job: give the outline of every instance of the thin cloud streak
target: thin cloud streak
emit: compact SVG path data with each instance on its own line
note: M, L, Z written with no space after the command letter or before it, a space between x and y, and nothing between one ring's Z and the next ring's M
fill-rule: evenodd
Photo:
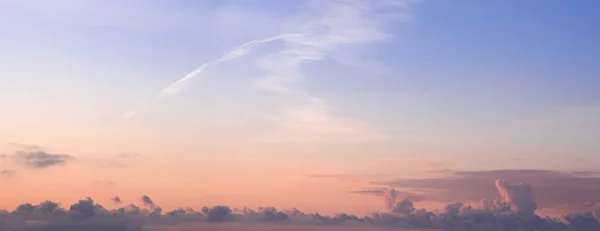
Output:
M35 168L41 168L39 169L46 168L66 164L66 163L75 159L76 158L70 155L49 153L44 151L19 151L15 153L12 157L14 161L25 166Z
M299 36L295 34L283 34L273 37L260 40L254 40L233 48L228 52L219 58L202 64L194 70L186 75L182 78L170 84L161 90L152 100L148 107L154 102L163 98L180 93L189 83L189 79L190 80L197 77L209 67L215 65L219 63L228 61L242 57L251 51L255 47L261 44L275 41L292 37ZM127 111L124 115L125 118L132 118L138 112L135 110L130 110L132 111Z
M305 78L303 71L307 64L324 60L345 46L360 46L386 40L389 36L384 29L385 25L391 21L390 13L403 16L410 2L400 1L314 1L307 3L307 10L283 22L287 27L284 33L267 39L255 40L234 48L219 58L202 64L193 71L162 89L145 108L151 106L155 101L181 92L189 83L213 65L242 57L260 44L283 40L283 49L260 60L258 67L267 74L254 84L261 89L275 93L286 99L275 115L268 117L278 128L275 132L259 135L253 141L261 143L282 142L329 142L337 143L360 142L376 142L388 140L388 136L369 124L359 120L341 117L334 114L326 101L309 93L289 86L290 83L300 81ZM125 113L124 118L132 118L137 112L133 110ZM382 14L381 9L385 9Z
M290 30L294 31L299 30L302 35L285 39L284 49L262 60L259 67L267 73L263 78L256 82L257 87L291 98L291 102L282 107L279 114L270 118L282 128L282 132L269 135L258 141L275 142L319 142L323 141L336 142L385 141L386 136L368 124L361 121L339 118L333 115L329 106L324 100L289 86L288 84L305 79L303 69L308 63L322 61L335 51L345 46L358 46L385 40L389 36L381 29L386 22L374 12L377 7L387 6L389 10L401 5L403 10L405 5L388 2L364 1L332 1L324 2L314 1L312 5L314 12L310 15L308 20L302 20L298 23L291 23Z

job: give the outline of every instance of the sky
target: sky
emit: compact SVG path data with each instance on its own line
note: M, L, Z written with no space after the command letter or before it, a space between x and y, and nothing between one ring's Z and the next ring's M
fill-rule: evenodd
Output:
M600 2L589 0L574 2L554 0L509 1L353 0L296 0L110 1L88 0L0 0L0 184L6 189L0 195L0 207L11 211L24 202L35 204L49 199L68 206L90 197L110 210L139 201L141 195L150 195L166 211L184 207L227 205L232 208L270 206L330 215L342 213L361 215L390 210L382 198L389 198L392 187L418 208L444 209L449 202L479 205L482 199L501 199L519 211L514 195L494 183L499 177L508 181L506 188L533 188L525 197L535 201L535 214L561 216L568 213L592 211L600 199L600 119L600 29ZM118 195L124 203L114 204L113 197Z

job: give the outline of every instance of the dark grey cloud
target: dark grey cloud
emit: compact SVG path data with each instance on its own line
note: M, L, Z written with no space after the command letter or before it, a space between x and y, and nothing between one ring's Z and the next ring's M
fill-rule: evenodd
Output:
M60 209L60 203L58 203L51 201L45 201L41 203L38 205L40 211L45 214L51 214L55 212L56 210Z
M387 196L388 190L387 188L374 188L370 189L367 189L351 191L348 193L359 194L367 195L382 196ZM427 198L423 195L420 195L415 193L400 191L395 190L396 195L410 200L414 202L417 202L425 200Z
M38 168L46 168L59 165L66 164L67 162L75 159L72 155L59 154L47 153L46 151L19 151L15 153L12 157L17 163L22 164L29 167Z
M152 208L156 207L155 206L155 203L153 201L149 196L145 195L143 195L140 199L144 205L145 206Z
M234 215L232 210L227 206L215 206L215 207L204 209L207 221L215 222L230 221L234 219Z
M367 189L351 191L349 193L359 194L372 195L381 195L381 196L385 195L385 188L377 188L373 189Z
M13 212L13 214L24 215L29 215L34 212L34 207L32 204L26 203L18 206Z
M400 178L387 181L375 181L371 183L390 187L407 188L420 191L419 195L425 196L428 200L444 202L461 201L478 201L484 198L490 199L498 196L498 192L494 186L495 179L502 178L514 182L524 182L532 189L520 188L518 193L529 193L537 202L536 206L543 208L562 208L568 211L590 210L595 204L600 203L600 175L596 172L564 172L541 170L506 170L484 171L456 171L446 170L437 172L442 176L428 178L412 179Z
M139 207L133 204L131 204L124 207L117 209L117 212L122 214L137 215L141 214L142 213L142 209Z
M222 205L211 207L204 207L197 211L192 208L180 208L170 211L164 211L146 195L141 197L145 207L155 207L150 209L130 204L115 210L107 210L90 198L83 199L72 205L67 209L63 209L60 204L50 201L46 201L36 205L26 203L18 206L13 212L0 212L0 230L23 231L48 231L115 230L119 231L190 230L205 230L200 228L179 229L187 224L274 224L286 226L305 225L304 227L372 227L380 227L403 229L418 229L460 231L527 231L531 230L558 231L600 231L600 206L593 211L582 213L574 213L566 215L563 220L539 217L535 213L536 208L531 186L526 184L512 184L505 180L496 180L495 188L492 182L489 187L497 189L498 197L490 203L483 203L479 207L460 202L449 203L443 211L431 211L415 208L411 200L399 197L400 193L393 189L385 189L384 196L388 211L375 213L361 217L343 213L331 216L324 216L317 213L304 213L297 209L282 210L272 207L266 207L255 210L248 208L237 209ZM216 228L210 225L205 227Z
M120 198L121 197L116 196L112 198L111 197L111 201L116 204L121 204L122 202Z
M86 199L82 200L81 200L74 204L70 206L69 211L71 213L75 216L81 218L88 218L93 216L98 213L103 213L105 210L102 206L94 203L93 199L89 198Z

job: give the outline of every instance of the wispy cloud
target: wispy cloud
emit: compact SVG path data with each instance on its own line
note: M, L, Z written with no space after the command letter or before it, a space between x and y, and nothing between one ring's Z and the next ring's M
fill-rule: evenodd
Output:
M239 58L247 54L253 48L260 44L274 41L291 37L298 36L293 34L283 34L269 38L260 40L254 40L246 43L237 47L233 48L228 52L219 58L202 64L197 68L193 71L189 73L182 78L170 84L166 87L162 89L155 99L158 99L181 92L190 79L197 77L207 68L212 65L231 60Z
M262 142L344 142L382 141L389 138L379 130L362 121L335 115L326 101L305 91L295 88L290 84L305 79L304 69L307 64L324 60L335 56L335 52L350 47L356 47L385 40L389 37L385 28L391 20L405 19L410 1L376 1L341 0L337 1L312 1L307 4L304 11L282 22L286 29L279 35L260 40L254 40L232 49L221 57L205 63L183 77L162 89L149 104L155 101L180 92L195 78L199 76L213 65L242 57L261 44L276 41L283 41L283 49L271 54L260 60L258 67L267 74L255 83L257 87L277 94L287 100L274 115L269 118L278 128L276 132L260 135L255 141ZM125 118L131 118L137 113L134 109L125 113Z
M360 190L350 191L350 193L367 195L371 195L388 197L391 193L389 189L387 188L374 188L372 189L366 189ZM394 189L393 191L394 197L402 197L409 200L416 202L425 200L426 198L425 196L416 194L415 193L399 191Z
M70 155L48 153L44 151L19 151L16 153L12 157L16 162L24 165L28 167L39 168L46 168L67 163L67 162L76 158Z
M290 84L305 79L303 68L309 63L324 60L335 51L346 46L358 46L384 40L388 37L383 28L386 22L378 10L382 7L387 7L388 12L405 14L406 5L396 4L403 1L313 1L308 7L310 12L289 23L289 30L300 32L300 36L285 39L284 49L263 59L260 63L260 68L267 73L265 77L256 82L257 87L282 95L290 100L280 110L278 114L272 117L273 121L281 127L281 131L263 137L262 141L289 142L345 142L378 141L384 140L388 137L368 124L361 121L334 116L331 111L330 106L322 99L291 87Z
M279 40L291 37L299 36L294 34L284 34L276 36L270 38L259 40L254 40L233 48L228 52L222 56L216 59L202 64L194 70L183 77L163 88L154 98L150 104L145 107L149 107L152 103L165 97L179 93L189 84L191 80L199 76L209 67L216 64L239 58L247 54L251 49L260 44ZM124 115L125 118L131 118L138 112L135 110L129 110Z
M115 204L121 204L122 202L119 196L114 196L116 197L111 198L111 201Z

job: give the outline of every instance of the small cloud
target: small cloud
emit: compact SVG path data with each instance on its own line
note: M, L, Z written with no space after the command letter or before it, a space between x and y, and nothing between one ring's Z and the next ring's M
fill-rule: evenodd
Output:
M145 195L143 195L140 199L146 207L147 206L151 208L154 208L155 207L155 203L153 201L149 196Z
M366 189L362 190L350 191L350 193L357 194L367 195L382 196L386 197L389 196L390 192L393 192L394 196L401 197L402 197L411 201L416 202L422 201L426 199L425 195L421 195L409 192L398 191L395 189L391 190L386 188L375 188L371 189Z
M3 169L1 170L0 171L0 176L5 177L12 177L14 175L14 171Z
M55 154L49 153L42 151L33 151L29 152L23 151L19 151L14 155L12 156L17 162L26 166L36 168L45 168L64 164L71 160L75 159L72 155Z
M111 197L111 201L115 204L121 204L122 202L120 198L121 197L116 196L112 198Z

